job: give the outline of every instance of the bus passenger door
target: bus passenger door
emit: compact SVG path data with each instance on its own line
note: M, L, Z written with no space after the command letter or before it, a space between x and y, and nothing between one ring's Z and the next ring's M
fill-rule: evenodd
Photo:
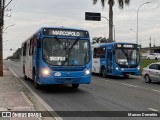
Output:
M106 64L107 68L106 67L107 71L107 74L112 74L112 67L113 69L112 58L113 50L111 49L107 49L107 66Z
M94 48L93 51L92 59L93 57L92 62L93 60L92 65L92 72L95 73L99 73L100 69L100 58L98 54L98 48Z

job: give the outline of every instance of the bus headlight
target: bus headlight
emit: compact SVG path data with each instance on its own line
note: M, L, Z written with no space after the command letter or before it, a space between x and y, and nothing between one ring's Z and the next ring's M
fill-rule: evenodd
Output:
M88 70L85 70L85 73L86 75L90 74L90 70L86 69Z
M50 70L46 68L42 69L42 75L44 76L48 76L50 74Z
M116 66L116 70L119 70L118 66L117 68Z
M140 70L140 66L138 66L137 69Z

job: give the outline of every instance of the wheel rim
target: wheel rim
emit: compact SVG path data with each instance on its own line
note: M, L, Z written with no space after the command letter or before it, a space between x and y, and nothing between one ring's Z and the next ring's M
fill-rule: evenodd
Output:
M128 75L124 75L125 78L128 78L130 76Z
M104 68L102 71L102 77L106 77L106 72Z
M149 78L148 74L145 78L145 81L148 82L149 82Z
M72 84L72 88L78 88L79 86L79 84Z
M37 88L36 76L35 74L34 77L34 86Z

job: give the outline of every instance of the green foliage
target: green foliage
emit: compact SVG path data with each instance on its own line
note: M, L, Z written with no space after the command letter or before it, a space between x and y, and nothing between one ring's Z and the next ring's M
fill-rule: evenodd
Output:
M144 59L146 60L141 60L141 66L140 71L142 74L142 69L146 67L150 64L156 62L160 62L157 60L150 60Z
M105 7L105 3L108 2L109 8L109 42L113 42L113 24L114 26L113 21L113 7L115 3L116 0L93 0L93 3L94 5L97 4L98 1L100 1L103 9ZM131 0L117 0L120 10L121 9L125 8L124 7L124 5L129 5L130 1Z
M124 5L129 5L130 1L131 0L117 0L119 7L119 8L123 9ZM115 0L108 0L108 4L112 6L115 4ZM103 9L105 6L105 2L106 4L107 0L101 0L101 4ZM96 3L100 0L93 0L93 4L98 4Z
M16 59L20 59L21 53L21 48L18 48L13 54L12 56L8 56L7 59L11 59L12 60Z
M109 40L107 38L103 37L93 37L92 40L92 44L99 43L108 43Z

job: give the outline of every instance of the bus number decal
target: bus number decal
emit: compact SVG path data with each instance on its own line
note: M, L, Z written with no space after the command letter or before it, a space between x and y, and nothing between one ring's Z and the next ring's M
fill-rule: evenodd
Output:
M65 57L50 57L50 59L49 57L50 61L65 61Z

